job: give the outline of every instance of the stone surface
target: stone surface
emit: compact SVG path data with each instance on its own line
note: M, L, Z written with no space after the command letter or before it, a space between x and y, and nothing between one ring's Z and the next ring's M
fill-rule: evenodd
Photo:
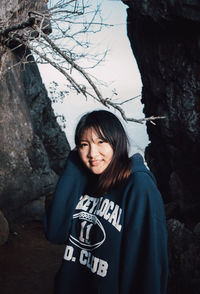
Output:
M136 58L143 82L142 97L145 116L167 116L164 120L157 121L155 125L147 122L147 131L151 142L145 151L145 158L150 168L155 175L162 195L165 201L166 215L169 219L167 223L168 235L169 267L169 280L167 294L189 294L199 294L200 284L200 239L199 228L200 216L199 212L200 208L199 186L200 174L200 92L200 76L199 72L200 64L200 2L195 0L163 0L159 1L153 0L123 0L129 5L127 22L128 34L133 52Z
M2 212L1 210L0 212L0 246L7 242L9 235L9 226L7 221Z
M33 1L29 0L0 0L0 30L23 22L27 20L29 16L29 12L30 13L33 12L46 13L47 9L47 5L45 1L41 0L37 0ZM51 33L51 26L47 17L43 21L42 27L44 32L47 33ZM20 36L26 38L26 35L29 35L31 31L28 27L24 30L18 30L17 33ZM37 24L41 24L40 20L42 19L37 15ZM36 16L36 14L31 14L30 16Z
M168 244L169 266L169 271L168 294L182 293L199 294L200 278L200 270L199 266L200 262L200 236L194 233L190 230L186 228L184 224L179 221L174 219L170 219L167 223L168 233Z
M200 223L197 223L194 228L194 233L199 235L200 237Z
M157 121L155 125L147 122L147 130L151 142L146 149L145 154L146 161L156 177L162 194L166 202L176 202L178 206L181 217L186 219L195 218L196 222L200 220L199 208L200 208L199 188L200 170L200 157L199 153L200 147L200 77L199 73L200 61L200 53L199 49L200 39L200 1L176 0L161 1L149 0L135 0L130 6L132 7L128 9L128 34L134 54L136 58L141 75L143 84L142 95L142 101L144 104L144 112L146 116L166 116L166 119Z
M13 50L5 47L2 42L0 46L0 70L1 74L0 85L0 206L5 216L10 222L19 219L22 221L41 218L44 211L44 201L38 200L42 197L51 195L54 191L58 176L62 169L70 148L65 135L59 126L57 122L39 72L38 68L28 49L23 47ZM23 5L30 5L29 10L40 4L43 5L44 1L24 1L0 1L5 10L1 9L0 18L4 20L2 13L7 17L11 13L8 23L11 25L16 22L15 15L19 21L23 13ZM28 63L23 63L27 56Z

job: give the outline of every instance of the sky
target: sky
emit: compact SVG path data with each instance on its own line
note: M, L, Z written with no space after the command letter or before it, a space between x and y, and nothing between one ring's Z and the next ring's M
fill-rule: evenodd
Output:
M139 71L133 54L131 49L126 30L126 10L127 6L120 1L116 0L104 0L102 3L102 15L106 23L113 24L112 27L104 29L101 33L95 34L92 41L101 51L110 50L104 62L90 72L93 75L106 82L109 86L105 88L101 88L102 94L106 97L110 97L114 88L118 95L114 95L114 98L121 101L140 95L142 85ZM81 116L86 112L98 109L106 109L113 112L121 121L129 137L131 147L130 150L130 154L138 152L143 153L144 149L149 143L145 124L140 124L132 122L127 123L122 120L120 115L116 110L104 108L104 106L90 98L86 100L84 96L75 94L74 92L66 96L62 103L53 103L54 112L59 115L64 115L66 122L66 128L64 129L71 148L74 148L74 131L77 123ZM59 89L63 90L66 89L66 81L64 76L49 65L39 65L40 73L48 91L52 81L59 83ZM137 98L126 104L125 103L124 109L128 117L141 118L145 117L142 111L143 107L140 101L140 98Z

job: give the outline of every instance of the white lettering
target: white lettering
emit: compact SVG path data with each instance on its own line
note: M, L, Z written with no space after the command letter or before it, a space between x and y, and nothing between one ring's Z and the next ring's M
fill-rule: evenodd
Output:
M86 259L88 255L88 252L85 250L81 250L80 255L80 256L79 260L82 265L86 265L87 263L87 259Z
M103 199L103 198L102 196L99 200L97 207L96 206L96 211L94 212L96 216L97 214L98 216L100 209L101 204Z
M104 219L108 220L111 214L111 211L109 214L108 211L109 209L113 210L114 206L114 202L112 201L110 201L110 202L106 209L104 213Z
M120 223L121 216L122 212L122 209L116 204L108 199L103 198L103 197L99 198L91 197L87 195L83 196L81 196L79 201L76 207L76 209L84 210L85 211L89 211L89 213L102 217L106 220L108 220L120 233L122 226ZM89 240L89 236L91 228L91 226L87 226L85 229L86 224L84 221L81 225L81 230L79 240L83 242Z
M108 263L106 261L102 260L100 260L99 263L98 272L97 270L97 275L102 276L100 277L105 277L107 274L108 267Z
M118 216L117 221L115 225L116 228L120 233L122 226L120 223L119 225L122 211L122 209L120 208Z
M81 229L79 239L82 243L83 242L89 243L89 236L91 228L93 225L93 223L91 223L86 226L87 222L88 221L83 221L81 224Z
M97 271L97 267L99 262L99 258L92 256L91 268L90 266L90 268L93 273L95 273Z
M86 195L83 197L83 196L81 197L79 202L76 207L76 209L78 209L86 211L88 210L90 203L90 197Z
M109 200L108 199L104 199L104 200L99 210L98 215L102 217L104 214L106 210L108 205L109 205Z
M112 225L116 227L120 232L121 228L121 224L120 226L119 223L116 223L120 221L121 212L119 211L119 207L120 206L116 205L109 219L108 220L111 224L112 222ZM118 216L119 213L119 218Z
M89 252L85 250L81 250L80 255L80 256L79 260L82 265L86 265L91 271L92 273L96 273L98 275L102 277L105 277L107 274L108 267L108 263L107 262L96 257L91 255L91 252Z
M90 210L89 209L89 213L93 213L96 207L99 202L99 198L92 198L92 206Z
M73 256L73 254L74 248L72 246L68 246L67 244L66 249L64 255L64 259L68 261L72 260Z

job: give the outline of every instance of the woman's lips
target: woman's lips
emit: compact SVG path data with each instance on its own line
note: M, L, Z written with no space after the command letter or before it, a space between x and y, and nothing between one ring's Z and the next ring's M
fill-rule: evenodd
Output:
M90 161L90 165L93 166L98 166L101 162L101 160L92 160L94 161Z

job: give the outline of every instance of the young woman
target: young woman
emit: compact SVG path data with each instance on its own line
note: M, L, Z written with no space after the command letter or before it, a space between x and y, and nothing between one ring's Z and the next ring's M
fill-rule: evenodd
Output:
M83 116L77 126L75 134L76 149L71 152L66 162L64 171L58 183L52 204L47 212L45 220L45 229L47 238L54 243L67 244L61 267L56 277L55 294L76 294L80 293L89 294L166 294L167 280L167 237L164 211L161 196L157 188L155 179L151 172L145 167L141 155L135 154L132 158L128 158L128 142L126 134L120 122L116 116L107 111L100 110L89 113Z

